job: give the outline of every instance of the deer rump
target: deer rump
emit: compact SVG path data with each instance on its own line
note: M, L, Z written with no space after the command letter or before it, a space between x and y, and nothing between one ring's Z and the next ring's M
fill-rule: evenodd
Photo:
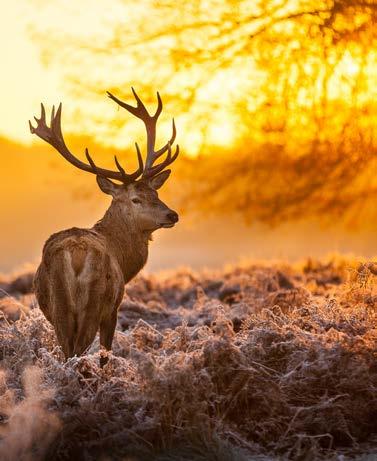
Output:
M124 280L122 272L109 253L100 236L91 230L74 228L67 231L63 231L51 236L44 246L42 262L37 271L34 282L35 293L41 309L54 328L59 342L66 358L83 354L93 341L99 328L100 331L100 343L105 349L110 349L117 318L117 310L124 293Z

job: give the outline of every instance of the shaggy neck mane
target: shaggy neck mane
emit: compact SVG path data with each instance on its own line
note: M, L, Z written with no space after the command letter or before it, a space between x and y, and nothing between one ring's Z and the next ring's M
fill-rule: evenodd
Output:
M130 215L125 215L120 203L114 200L102 219L97 222L93 227L96 232L102 234L106 239L109 245L109 249L117 260L122 271L126 283L137 274L146 263L148 255L148 242L151 238L151 232L141 232L138 228Z

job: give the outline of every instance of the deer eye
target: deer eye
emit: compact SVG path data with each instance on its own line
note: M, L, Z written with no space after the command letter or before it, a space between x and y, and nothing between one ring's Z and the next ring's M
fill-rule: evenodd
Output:
M140 204L141 202L141 200L137 198L134 198L133 197L132 202L136 204Z

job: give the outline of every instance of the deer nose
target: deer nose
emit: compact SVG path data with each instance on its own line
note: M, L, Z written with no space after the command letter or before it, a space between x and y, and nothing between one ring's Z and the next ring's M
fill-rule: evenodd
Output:
M174 223L178 222L179 218L177 213L173 211L172 211L167 214L167 218L172 222Z

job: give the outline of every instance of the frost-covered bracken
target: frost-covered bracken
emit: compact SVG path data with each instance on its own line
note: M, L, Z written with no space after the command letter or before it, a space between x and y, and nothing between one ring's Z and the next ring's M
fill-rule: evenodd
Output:
M326 264L310 261L299 267L275 264L252 264L215 272L196 273L186 270L156 275L140 275L128 285L120 308L113 348L106 366L100 369L98 338L86 355L65 361L52 329L36 305L33 295L8 290L12 280L2 283L9 295L0 299L3 314L0 326L1 350L0 413L0 458L62 460L80 459L91 460L303 460L372 460L377 456L377 297L374 264L336 259Z

